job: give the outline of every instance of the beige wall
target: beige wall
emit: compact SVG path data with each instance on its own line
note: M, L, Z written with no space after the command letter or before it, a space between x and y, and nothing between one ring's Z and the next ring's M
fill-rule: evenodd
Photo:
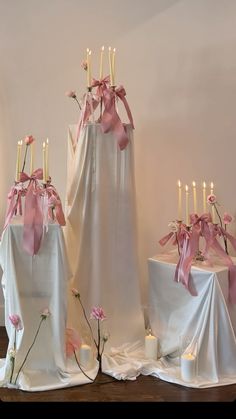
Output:
M32 132L39 142L49 136L51 151L51 173L63 200L65 195L67 125L78 119L76 104L64 96L65 89L75 88L79 94L84 90L85 75L80 66L86 46L97 52L101 45L111 45L117 47L117 77L126 87L135 122L135 153L141 276L144 290L147 277L147 258L159 252L157 241L167 230L167 223L177 216L177 199L176 182L179 177L185 183L193 181L214 180L219 201L236 216L235 164L236 154L235 128L236 98L236 0L89 0L0 0L0 223L2 227L5 208L5 197L13 179L17 140ZM38 147L38 154L41 159L41 147Z

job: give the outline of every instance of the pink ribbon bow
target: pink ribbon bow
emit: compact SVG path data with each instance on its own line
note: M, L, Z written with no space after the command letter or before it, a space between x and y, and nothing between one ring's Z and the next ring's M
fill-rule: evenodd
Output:
M124 150L129 142L129 139L123 123L122 123L116 109L116 96L122 101L124 105L131 125L134 130L134 127L132 115L127 101L125 97L126 96L126 92L123 86L118 86L115 90L111 89L105 89L103 92L104 108L104 112L102 116L101 126L104 133L109 133L107 132L113 131L117 138L120 150Z
M65 226L67 224L66 223L63 210L62 207L61 201L58 193L55 187L51 184L46 186L46 191L48 195L49 201L49 205L50 203L50 199L52 204L54 203L56 205L53 205L55 210L55 215L56 219L61 226ZM52 208L49 208L49 214L52 219L53 219L52 212Z
M24 222L23 233L23 247L27 253L31 255L35 255L39 250L41 243L43 232L43 217L41 197L42 193L42 189L38 185L37 179L43 179L43 173L42 169L36 169L30 177L25 172L21 173L20 178L21 182L29 181L25 198Z
M100 80L93 79L92 82L91 87L97 87L96 94L98 97L102 98L104 90L106 90L108 87L110 80L110 76L107 76Z
M77 127L77 129L75 142L75 146L79 138L80 133L84 126L96 109L99 103L99 101L97 97L90 92L89 92L85 94L83 98L83 102L81 114Z

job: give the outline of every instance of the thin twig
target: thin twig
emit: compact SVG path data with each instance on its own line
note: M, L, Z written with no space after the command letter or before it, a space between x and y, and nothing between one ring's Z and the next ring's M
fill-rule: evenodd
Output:
M95 339L94 338L92 329L89 321L86 314L85 309L80 298L81 297L78 297L83 313L86 321L90 330L91 335L95 345L98 351L98 345Z
M82 110L81 106L76 96L74 98L76 101L80 109L81 110Z
M26 148L24 158L23 166L21 172L23 172L25 167L26 162L26 158L28 149L28 145L26 143Z
M213 204L219 219L222 230L223 230L223 224L221 218L221 217L217 208L216 204ZM225 248L226 254L228 255L227 239L226 238L223 234L222 232Z
M12 367L11 375L10 378L10 383L12 383L12 381L14 370L15 360L16 344L16 329L15 327L14 339L14 343L13 347L14 353L14 357L11 357Z
M85 372L82 368L80 364L76 355L76 353L74 349L74 354L76 361L77 364L82 373L86 376L89 380L94 381L94 379L90 378Z

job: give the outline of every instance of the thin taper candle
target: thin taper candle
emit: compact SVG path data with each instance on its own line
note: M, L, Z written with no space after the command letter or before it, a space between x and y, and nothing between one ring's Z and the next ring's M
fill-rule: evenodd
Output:
M104 46L102 46L100 54L100 68L99 77L101 81L103 78L103 62L104 50Z
M49 178L49 140L47 137L46 144L46 151L45 155L46 159L46 173L45 178L46 176L46 182Z
M32 174L34 170L34 140L30 145L30 174Z
M43 142L43 183L46 184L46 144L47 143Z
M186 199L186 224L188 227L189 223L189 190L188 185L185 185Z
M109 65L110 81L110 85L113 86L113 78L112 63L112 54L111 47L109 47Z
M194 181L192 182L193 190L193 199L194 209L194 213L197 214L197 199L196 186L196 182Z
M206 183L204 180L203 185L203 213L206 213Z
M19 179L19 166L20 150L20 141L18 141L17 144L17 154L16 163L15 178L16 183Z
M182 219L182 187L181 182L182 181L178 180L178 221L181 221Z
M114 87L115 83L115 58L116 48L113 49L112 60L112 76L113 84L112 84Z
M212 217L212 221L214 225L216 222L216 214L215 207L212 203L211 207ZM210 193L212 196L214 193L214 184L215 183L211 182L210 187L211 188Z

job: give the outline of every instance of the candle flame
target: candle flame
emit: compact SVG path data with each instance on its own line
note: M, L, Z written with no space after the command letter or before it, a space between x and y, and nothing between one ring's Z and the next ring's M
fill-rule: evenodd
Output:
M104 51L105 47L103 46L102 45L101 50Z
M49 143L49 139L47 137L46 142L47 146Z
M117 52L116 51L116 48L113 48L113 53Z
M90 49L88 54L90 55L88 56L91 56L92 51Z
M206 182L204 180L203 184L203 188L206 189Z
M185 190L187 194L189 187L188 189L188 185L185 185Z
M111 46L109 46L108 50L109 48L109 52L111 52Z
M90 50L90 49L88 47L86 50L88 54Z
M46 143L44 141L43 143L43 148L47 147L46 146Z
M193 188L197 187L196 186L196 182L194 180L192 183Z
M181 182L182 181L178 180L178 185L179 189L181 186Z
M211 182L210 186L213 191L214 185L214 184L215 183Z

